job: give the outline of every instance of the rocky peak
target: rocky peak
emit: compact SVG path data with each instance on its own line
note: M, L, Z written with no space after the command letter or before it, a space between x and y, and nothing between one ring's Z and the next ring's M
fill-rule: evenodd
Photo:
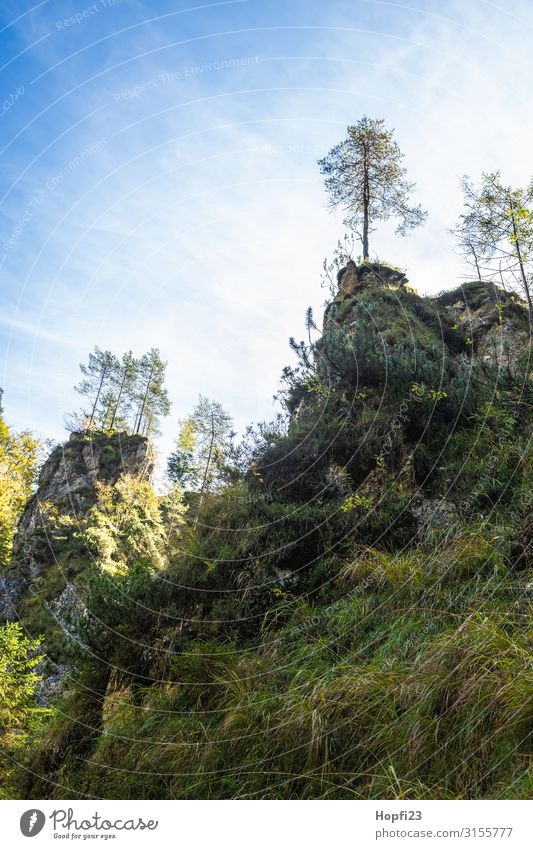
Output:
M514 293L506 291L490 282L476 281L465 283L453 290L442 293L435 300L437 305L446 312L455 326L460 328L469 339L477 356L484 360L502 362L514 359L521 354L528 351L531 341L531 331L526 304Z
M342 325L353 323L353 311L359 301L368 305L383 297L387 289L397 289L396 297L400 298L406 309L422 317L425 312L424 322L434 323L436 315L441 326L436 329L444 334L446 343L452 355L470 356L473 352L477 358L492 363L507 363L528 351L531 341L531 329L526 305L517 294L505 290L489 281L471 281L435 296L418 296L408 285L408 280L402 271L387 265L376 263L364 263L358 266L351 259L337 274L338 292L325 310L323 330L326 334L329 324ZM373 316L385 336L393 317L380 307L381 322L377 313Z
M20 520L14 543L13 566L0 577L0 620L14 618L20 600L24 598L29 584L55 562L54 536L47 524L48 509L51 505L60 515L83 519L96 501L96 482L115 484L121 475L126 474L149 479L153 475L155 456L151 443L143 436L124 433L106 434L91 434L73 433L66 443L55 448L42 467L39 477L37 490L27 504Z
M85 515L95 501L95 484L99 481L113 485L123 473L150 478L154 468L154 454L151 444L144 436L124 433L87 435L73 432L68 442L55 448L44 464L40 472L37 491L28 503L19 523L18 536L33 530L39 521L39 506L45 502L53 504L61 513L79 517Z
M337 280L339 287L339 296L350 295L359 289L373 285L381 286L385 285L402 286L408 284L408 279L400 270L384 264L364 262L358 267L353 260L349 260L344 268L340 269L337 276Z

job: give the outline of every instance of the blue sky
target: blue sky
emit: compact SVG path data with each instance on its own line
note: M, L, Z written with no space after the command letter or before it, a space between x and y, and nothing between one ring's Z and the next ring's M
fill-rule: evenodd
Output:
M326 295L320 284L321 263L344 233L341 217L329 214L317 162L360 116L383 117L394 128L419 200L430 211L427 225L400 241L389 226L379 229L372 249L381 258L406 268L413 286L426 293L457 285L464 272L446 232L460 213L459 176L499 168L508 182L525 185L531 175L532 10L530 0L414 2L254 0L211 3L60 0L4 0L0 13L1 66L0 171L0 380L8 422L58 440L64 437L63 414L77 406L78 366L95 344L121 352L159 347L168 363L168 386L174 406L159 446L163 454L171 449L177 419L192 409L199 392L223 402L240 426L271 415L280 370L291 358L288 336L302 337L305 307L320 309Z

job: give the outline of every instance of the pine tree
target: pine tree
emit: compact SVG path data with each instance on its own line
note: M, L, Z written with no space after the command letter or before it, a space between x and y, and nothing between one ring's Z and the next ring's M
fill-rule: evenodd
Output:
M519 290L526 297L531 315L533 308L531 293L531 261L533 257L533 182L525 189L515 189L502 183L500 172L482 173L481 185L477 189L466 175L462 180L465 208L456 227L453 231L466 258L474 261L481 280L479 267L482 260L491 274L500 273L503 280Z
M114 386L113 401L110 412L111 413L109 425L109 429L113 429L117 422L124 426L130 414L133 402L135 389L135 384L138 376L139 366L131 351L124 353L121 360L117 365L114 375Z
M25 636L22 624L18 622L7 622L0 630L0 733L4 735L11 730L27 727L31 717L39 712L35 696L35 686L42 679L34 670L44 656L37 653L41 643L41 639L31 639Z
M403 235L409 230L423 223L428 214L419 206L409 206L409 195L415 185L405 180L406 169L401 166L403 156L393 138L394 131L385 130L383 119L372 120L364 116L358 123L347 127L347 137L332 149L318 164L325 177L325 185L329 195L331 209L342 208L347 214L344 224L357 234L362 243L364 260L369 259L369 234L375 229L374 222L391 218L399 219L396 234Z
M38 664L43 660L43 654L37 653L42 645L42 638L31 639L25 635L25 629L20 622L8 622L0 628L0 799L16 798L16 765L21 763L26 756L25 748L30 739L34 739L43 721L51 711L38 705L36 697L36 687L43 677L37 673Z
M79 365L84 378L75 390L90 400L90 408L72 414L67 426L77 431L98 429L108 431L120 427L132 433L140 433L146 436L152 436L158 433L160 417L170 412L170 402L164 384L166 365L161 359L158 349L152 349L138 360L133 355L131 351L124 353L120 359L109 351L102 351L96 346L87 365Z
M192 414L182 422L177 444L177 450L170 456L167 467L169 478L187 488L199 493L199 505L203 500L206 493L218 489L224 478L225 461L229 454L233 435L233 422L231 416L224 409L220 403L200 395L199 400Z
M158 432L159 417L169 415L171 403L168 397L168 393L164 386L165 373L167 364L161 361L159 349L152 349L143 356L138 364L136 392L137 410L134 423L133 432L149 436Z
M102 351L96 345L94 351L90 354L87 365L80 363L80 369L84 377L79 385L75 387L76 391L88 399L90 407L82 412L87 424L87 430L92 430L98 426L102 427L105 423L105 417L109 399L108 391L112 384L113 376L118 368L118 362L116 357L110 350Z

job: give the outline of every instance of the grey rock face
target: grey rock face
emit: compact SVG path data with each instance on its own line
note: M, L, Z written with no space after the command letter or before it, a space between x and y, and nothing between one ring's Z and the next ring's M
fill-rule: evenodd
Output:
M37 701L40 706L47 706L52 698L60 694L65 689L67 682L67 677L73 670L72 666L61 664L55 664L48 660L42 660L35 668L35 672L44 676L42 680L36 685L36 695Z
M27 578L21 574L19 570L15 568L6 571L0 578L0 622L16 620L16 604L21 596L27 584Z
M76 633L75 624L78 621L88 612L84 600L84 592L70 582L67 582L66 586L58 597L54 599L48 604L45 602L48 611L67 639L73 639L78 645L85 646Z
M430 535L432 530L449 528L458 517L457 509L453 503L443 498L434 498L432 499L422 498L418 504L413 505L412 509L417 521L418 533L421 539L425 539Z
M16 607L32 580L54 561L54 541L47 524L47 513L51 506L61 514L83 519L96 501L95 485L98 481L113 485L123 473L150 479L154 468L154 453L151 445L145 437L118 433L111 436L96 434L91 437L73 433L68 442L55 448L41 469L37 491L29 501L20 520L14 543L14 565L0 576L0 622L17 618Z
M352 294L364 286L374 285L379 286L387 285L400 286L408 284L408 280L402 272L389 266L378 263L367 263L357 266L353 260L349 260L345 268L341 269L338 274L337 278L339 286L339 292L340 296Z
M7 621L13 621L18 619L16 608L18 602L24 593L34 577L40 573L41 567L30 554L25 562L23 566L17 565L5 571L0 577L0 623Z
M146 438L138 435L116 434L112 436L96 435L91 438L74 433L66 444L56 447L44 465L39 476L38 490L29 502L20 520L15 547L22 536L41 523L41 505L49 501L63 513L74 516L84 516L95 502L95 482L100 481L113 485L123 473L150 479L154 468L154 455L150 444Z

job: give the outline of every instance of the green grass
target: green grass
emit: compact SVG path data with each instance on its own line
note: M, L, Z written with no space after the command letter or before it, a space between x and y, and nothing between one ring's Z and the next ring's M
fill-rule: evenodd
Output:
M370 286L336 304L339 324L329 323L319 351L329 359L333 377L327 399L314 390L317 375L295 378L288 400L305 402L287 435L271 440L242 482L203 499L197 524L191 520L163 571L142 558L117 575L92 572L89 585L91 620L81 628L89 649L79 653L79 677L34 745L20 780L20 798L65 798L464 799L525 798L533 795L530 761L533 708L529 590L533 582L527 538L531 499L531 460L524 395L513 376L505 387L485 386L482 364L472 370L466 338L445 309L461 292L432 300L405 289ZM55 597L66 579L83 582L88 564L74 538L59 551L59 563L42 576L41 601ZM61 643L36 596L25 601L24 615L33 632L43 631L59 656ZM435 499L448 505L446 526L418 527L416 506ZM481 307L492 294L475 283L461 287L471 308ZM424 388L424 398L411 396L413 382ZM331 468L342 470L341 483L331 480ZM429 390L446 392L437 403Z
M531 792L527 754L532 715L531 658L522 607L517 602L518 579L509 573L491 539L479 533L467 532L439 549L438 557L420 547L405 555L362 549L341 571L335 583L338 599L323 607L285 593L274 613L265 620L259 642L245 646L218 639L193 643L173 661L165 685L144 688L110 687L105 700L103 734L95 734L85 762L79 758L79 706L67 709L59 737L52 735L52 748L69 750L60 772L71 796L162 798L497 798L503 791L523 797ZM89 698L86 689L80 690L81 700Z

